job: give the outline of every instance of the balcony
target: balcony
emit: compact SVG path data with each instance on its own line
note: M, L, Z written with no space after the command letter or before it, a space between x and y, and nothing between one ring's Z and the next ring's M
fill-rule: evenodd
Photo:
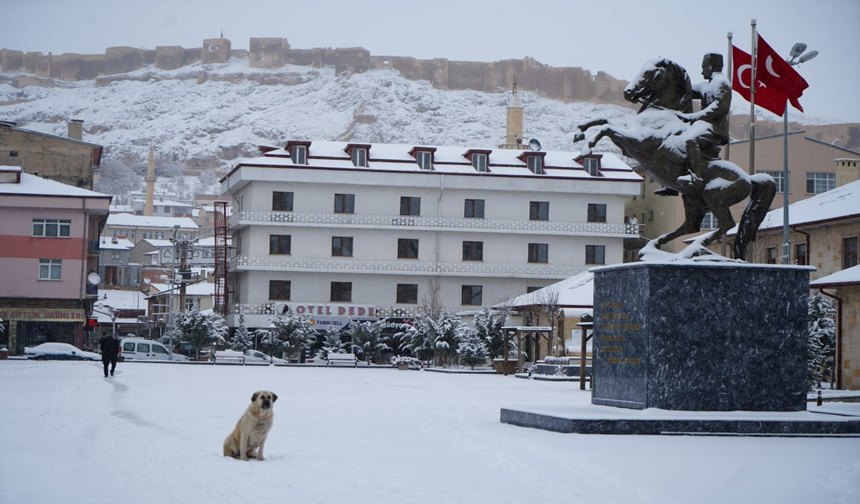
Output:
M401 229L405 227L416 230L437 231L478 231L490 233L544 234L574 235L630 238L640 236L639 224L613 223L537 221L527 220L504 220L409 216L371 215L318 213L273 212L243 211L232 215L229 219L230 229L239 229L247 226L258 225L317 227L339 227L381 229Z
M94 240L88 240L88 253L91 255L98 255L100 252L100 242L99 238Z

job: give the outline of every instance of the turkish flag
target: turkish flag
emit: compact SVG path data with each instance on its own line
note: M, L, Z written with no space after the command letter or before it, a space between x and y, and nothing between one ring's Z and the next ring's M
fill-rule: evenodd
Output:
M748 101L751 101L750 92L751 81L752 75L752 60L751 55L733 46L733 71L732 88ZM757 74L757 84L755 90L755 104L770 111L779 116L781 116L785 113L787 97L785 93L778 89L770 86L766 86Z
M803 111L798 100L804 91L809 85L795 69L769 46L764 39L758 36L758 55L757 78L768 87L781 90L798 110Z

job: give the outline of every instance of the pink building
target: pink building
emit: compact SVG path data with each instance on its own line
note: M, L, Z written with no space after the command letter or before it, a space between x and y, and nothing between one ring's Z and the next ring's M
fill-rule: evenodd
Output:
M0 166L0 281L0 317L3 328L0 332L0 347L7 347L11 355L22 354L25 346L32 346L48 341L68 342L80 347L91 347L95 335L84 331L85 322L92 312L92 305L97 297L99 236L107 218L111 196L72 186L25 173L18 167Z

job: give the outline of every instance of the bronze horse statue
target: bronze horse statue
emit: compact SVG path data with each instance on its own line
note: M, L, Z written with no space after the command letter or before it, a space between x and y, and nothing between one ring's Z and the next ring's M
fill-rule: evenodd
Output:
M692 112L693 94L689 76L683 67L667 59L648 62L624 90L625 100L643 104L636 116L625 124L616 124L602 118L579 126L580 132L573 141L584 140L586 131L597 126L588 142L589 150L603 137L609 138L625 155L638 161L643 169L656 181L664 186L663 193L673 195L680 194L684 204L685 220L677 229L651 241L657 248L682 235L699 232L706 212L710 210L718 221L718 228L700 242L705 246L721 237L736 224L729 208L749 197L750 201L743 214L733 249L735 259L745 259L748 243L754 241L757 230L768 210L776 191L774 180L766 174L748 175L735 164L718 159L719 149L706 152L707 168L697 176L691 172L686 153L686 142L710 128L710 124L703 121L687 122L682 115Z

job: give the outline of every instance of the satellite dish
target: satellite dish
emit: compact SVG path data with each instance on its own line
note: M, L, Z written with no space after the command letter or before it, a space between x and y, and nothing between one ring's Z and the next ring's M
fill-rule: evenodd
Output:
M101 280L100 276L97 272L93 271L87 275L87 282L91 285L95 286L99 284Z
M540 151L542 146L539 140L534 138L529 140L528 145L529 149L532 151Z

